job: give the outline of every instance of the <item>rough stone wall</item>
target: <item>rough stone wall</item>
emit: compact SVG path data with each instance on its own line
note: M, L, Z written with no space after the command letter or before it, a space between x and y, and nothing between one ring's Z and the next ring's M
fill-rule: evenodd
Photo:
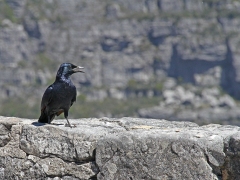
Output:
M131 118L111 119L107 118L95 119L82 119L70 120L76 127L71 129L64 126L65 120L55 120L53 125L45 125L37 123L33 120L7 117L0 117L0 179L65 179L104 179L108 180L125 179L183 179L234 180L240 178L239 169L239 140L240 128L235 126L224 126L213 124L202 126L189 122L171 122L164 120Z

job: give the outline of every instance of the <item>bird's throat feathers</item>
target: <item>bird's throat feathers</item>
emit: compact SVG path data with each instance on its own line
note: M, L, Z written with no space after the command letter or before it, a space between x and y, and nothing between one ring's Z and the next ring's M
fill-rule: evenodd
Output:
M63 76L56 76L56 81L59 82L63 82L70 85L72 84L70 76L66 76L62 75Z
M67 80L71 81L70 78L70 77L72 73L69 73L69 69L66 67L60 67L58 71L56 76L56 80L60 80L61 82L61 80L65 81L69 81Z

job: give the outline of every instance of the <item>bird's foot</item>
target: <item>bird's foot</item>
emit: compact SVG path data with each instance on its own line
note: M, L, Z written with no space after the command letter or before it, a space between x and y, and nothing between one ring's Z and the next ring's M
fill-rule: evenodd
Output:
M66 122L65 127L76 128L77 127L76 124L70 125L67 123Z
M72 128L72 126L67 123L66 122L65 127L69 127Z

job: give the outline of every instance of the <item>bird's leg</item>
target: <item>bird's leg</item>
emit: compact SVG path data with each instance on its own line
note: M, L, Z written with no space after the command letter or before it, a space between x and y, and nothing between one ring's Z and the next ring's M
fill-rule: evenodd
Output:
M69 127L72 128L72 126L71 126L69 121L67 117L65 117L67 121Z
M68 118L68 112L66 111L64 111L64 116L67 121L68 125L68 126L72 128L72 126L71 126L69 121Z

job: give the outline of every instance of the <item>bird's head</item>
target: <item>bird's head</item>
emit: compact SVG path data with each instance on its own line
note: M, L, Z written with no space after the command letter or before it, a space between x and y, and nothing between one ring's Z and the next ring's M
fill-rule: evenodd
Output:
M74 65L70 63L63 63L59 68L57 73L57 77L59 77L63 76L68 77L73 74L79 72L85 73L83 72L85 71L81 71L85 68L83 67Z

